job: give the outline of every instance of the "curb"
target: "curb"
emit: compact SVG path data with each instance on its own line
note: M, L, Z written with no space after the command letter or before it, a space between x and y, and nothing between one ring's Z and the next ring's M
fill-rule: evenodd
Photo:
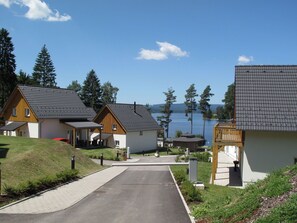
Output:
M187 212L190 219L192 223L195 223L195 219L194 218L191 214L191 212L181 192L172 172L169 166L168 167L169 171L171 175L177 189L181 199Z

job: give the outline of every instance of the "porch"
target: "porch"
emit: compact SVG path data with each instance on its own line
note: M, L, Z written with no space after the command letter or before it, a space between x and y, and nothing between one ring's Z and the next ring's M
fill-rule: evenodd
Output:
M228 175L229 181L237 178L233 173L231 177L232 167L234 172L234 165L233 160L227 159L227 155L222 153L219 151L223 151L225 146L234 146L238 147L238 157L240 157L241 151L243 147L243 134L241 130L236 129L235 123L219 123L214 126L213 133L213 150L212 167L211 184L221 182L216 180L223 175L224 180L225 180L223 184L230 185L230 182L226 183L227 174ZM240 172L238 168L237 173L237 176ZM220 172L226 174L217 174ZM220 152L220 156L219 157L219 152ZM239 161L241 160L236 160Z

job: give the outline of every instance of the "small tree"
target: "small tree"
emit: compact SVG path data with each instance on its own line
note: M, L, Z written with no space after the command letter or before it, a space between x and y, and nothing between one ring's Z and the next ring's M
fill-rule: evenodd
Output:
M56 81L55 83L56 76L55 69L49 53L46 47L46 45L44 45L41 50L37 57L34 68L33 67L33 72L32 74L35 85L39 86L48 87L56 87Z
M197 103L195 97L199 96L198 95L194 84L191 84L189 88L186 90L186 94L185 97L186 101L184 102L186 106L185 114L188 118L189 113L190 114L190 118L189 116L188 121L190 121L191 125L190 131L192 135L193 131L193 114L195 110L196 112L197 107Z
M17 83L17 78L15 72L16 67L15 56L13 52L14 51L14 47L8 32L7 30L2 28L1 30L0 28L0 107L3 107L4 104L15 87Z
M72 90L74 90L78 95L79 96L81 97L82 86L81 85L77 80L73 81L72 80L71 84L68 85L67 89Z
M91 107L97 112L99 111L102 106L101 97L101 93L102 95L101 89L100 82L94 70L92 70L88 73L83 85L82 90L81 96L82 100L87 107Z
M211 89L209 84L204 90L202 94L200 95L199 108L203 116L204 123L203 126L203 139L205 135L205 121L207 118L211 118L212 113L210 109L210 103L209 105L210 97L211 97L215 94L210 93Z
M235 100L235 85L234 83L230 85L229 85L227 90L225 94L225 98L222 101L225 103L224 108L225 112L225 116L230 119L232 119L234 118Z
M159 107L161 107L161 113L163 113L163 115L158 117L157 116L157 120L161 123L160 124L164 129L165 133L166 131L166 136L168 139L169 129L169 125L172 120L170 118L172 112L171 107L171 106L175 101L176 103L176 96L174 96L174 92L176 92L171 88L169 88L167 92L162 92L166 95L165 104Z
M21 85L33 85L34 82L33 81L32 77L28 74L25 72L21 70L20 70L18 75L17 76L17 83Z
M102 88L102 100L103 106L107 104L114 103L116 103L117 96L117 92L120 90L116 87L112 86L113 85L109 82L107 82L103 84L101 90Z

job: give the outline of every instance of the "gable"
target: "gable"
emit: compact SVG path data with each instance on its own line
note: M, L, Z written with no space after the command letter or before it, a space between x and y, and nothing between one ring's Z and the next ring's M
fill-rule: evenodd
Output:
M243 130L256 130L279 131L297 131L297 66L291 65L293 66L235 66L235 101L236 123L236 128Z
M94 121L95 122L102 125L102 133L117 134L126 134L126 132L124 128L123 128L121 124L116 118L110 111L108 108L109 107L104 107L104 108L96 117ZM116 125L116 129L113 129L114 125Z
M21 94L18 90L17 90L13 92L13 97L10 98L5 107L3 111L3 115L4 119L8 121L27 122L38 122L36 117L29 105ZM29 116L26 116L25 112L25 108L29 110ZM15 109L15 116L13 113L13 109Z

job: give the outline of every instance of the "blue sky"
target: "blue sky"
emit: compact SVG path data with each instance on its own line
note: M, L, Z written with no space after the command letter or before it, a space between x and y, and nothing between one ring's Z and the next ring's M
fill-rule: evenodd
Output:
M18 73L20 69L31 74L37 56L44 44L46 44L56 69L58 86L67 87L73 79L83 83L87 73L94 68L102 84L108 81L119 88L117 102L126 103L155 104L164 102L165 98L163 93L172 87L179 103L183 103L186 89L194 82L199 95L206 86L210 85L214 94L210 103L221 103L228 85L234 81L234 66L240 64L296 64L297 58L297 0L291 0L150 0L89 0L81 1L65 0L61 1L55 0L0 0L0 27L8 29L14 45Z

